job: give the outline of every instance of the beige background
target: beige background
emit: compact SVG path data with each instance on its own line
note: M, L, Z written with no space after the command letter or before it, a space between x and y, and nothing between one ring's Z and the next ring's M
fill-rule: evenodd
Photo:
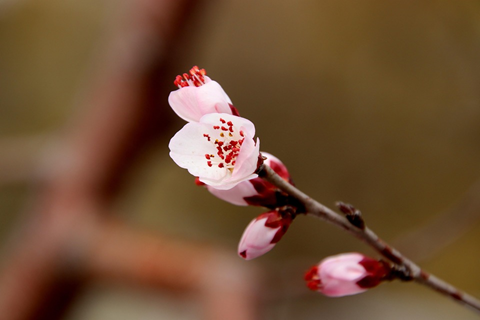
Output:
M209 75L221 83L242 115L255 122L262 149L278 156L288 166L297 186L328 206L339 200L349 202L361 209L371 228L389 241L422 224L455 203L480 176L480 3L473 1L290 1L207 1L198 20L192 24L190 38L178 58L178 74L195 65L206 68ZM0 153L25 152L25 168L30 168L29 161L68 120L80 89L92 71L92 62L99 53L113 23L118 2L113 1L5 0L0 2L0 137L5 141ZM327 255L351 251L372 252L348 235L320 221L299 217L284 238L271 253L253 262L270 268L279 274L279 291L270 298L264 319L474 319L473 313L415 284L386 284L365 294L341 299L329 299L303 289L302 272ZM188 240L215 242L236 255L236 246L244 227L261 210L257 208L240 208L221 202L193 184L192 177L168 158L168 140L161 140L155 149L144 156L130 179L129 186L117 204L118 211L134 225ZM97 319L196 319L196 306L187 299L179 300L168 294L98 284L87 291L68 317L72 320ZM422 264L426 269L480 297L480 226L476 224L458 240ZM0 236L4 245L8 243L10 230L20 221L31 190L27 171L3 173L0 189ZM183 122L179 119L173 127L181 128Z

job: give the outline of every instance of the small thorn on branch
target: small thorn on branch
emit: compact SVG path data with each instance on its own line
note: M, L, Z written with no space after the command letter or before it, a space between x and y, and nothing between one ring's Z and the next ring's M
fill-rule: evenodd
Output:
M356 209L353 205L338 201L336 205L342 213L344 213L347 219L351 224L360 229L365 229L365 223L362 217L361 212L360 210Z

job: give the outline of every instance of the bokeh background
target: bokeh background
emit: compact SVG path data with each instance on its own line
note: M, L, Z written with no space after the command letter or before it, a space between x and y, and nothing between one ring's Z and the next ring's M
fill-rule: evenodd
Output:
M242 115L255 122L262 149L280 157L288 167L298 187L329 207L339 200L351 203L362 210L368 225L387 241L398 241L405 233L428 224L459 201L480 176L480 3L476 1L404 1L400 2L316 0L286 1L202 1L179 46L169 79L197 64L222 85ZM25 212L37 190L34 183L38 163L52 139L59 136L81 110L73 108L95 73L105 43L125 14L117 1L1 0L0 5L0 120L0 240L4 252L15 240L14 233L25 220ZM238 260L238 264L252 264L266 269L275 284L262 306L262 319L475 319L474 313L416 284L390 283L358 296L332 299L307 291L302 280L304 270L326 256L342 252L357 251L375 255L370 249L339 229L311 218L299 217L279 244L267 255L251 262ZM245 227L262 209L236 207L222 202L195 185L190 175L175 165L168 155L168 140L184 123L167 110L170 114L167 133L142 152L114 203L115 210L127 223L140 229L193 242L208 242L221 247L235 257L237 243ZM65 316L67 320L199 319L198 306L188 298L180 298L166 290L145 289L95 282L85 288ZM473 218L469 228L438 252L419 262L425 269L480 297L480 226ZM404 248L406 254L415 254L415 246ZM439 232L448 239L449 227Z

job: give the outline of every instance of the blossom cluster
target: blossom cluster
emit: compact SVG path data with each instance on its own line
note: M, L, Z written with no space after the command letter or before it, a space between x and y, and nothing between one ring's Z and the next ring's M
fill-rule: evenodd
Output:
M176 164L194 176L196 184L204 187L213 195L232 204L242 206L261 206L269 210L252 220L245 230L238 247L238 255L247 260L256 258L271 250L286 232L297 214L305 213L303 208L297 204L295 200L272 184L257 175L263 165L269 166L285 181L292 183L290 175L285 165L277 157L265 152L260 153L260 139L255 137L255 126L250 120L242 118L221 86L207 76L205 70L195 66L187 73L177 76L174 82L178 89L170 93L168 100L171 107L178 116L187 122L174 136L169 142L170 156ZM309 288L320 292L328 296L343 296L362 292L378 284L387 277L390 268L384 263L357 253L351 253L327 258L307 272L305 279Z
M221 86L207 76L205 70L194 66L189 72L177 77L174 82L178 89L170 93L169 102L174 112L188 123L176 133L169 143L170 156L176 164L185 169L196 178L196 184L205 186L210 193L223 200L239 206L255 205L272 209L253 220L246 229L241 239L238 250L240 257L249 260L257 257L272 249L289 227L295 215L286 204L288 197L271 184L258 177L257 168L263 163L271 167L285 180L290 181L290 176L287 169L279 159L269 153L259 152L260 140L255 137L255 125L247 119L242 118Z

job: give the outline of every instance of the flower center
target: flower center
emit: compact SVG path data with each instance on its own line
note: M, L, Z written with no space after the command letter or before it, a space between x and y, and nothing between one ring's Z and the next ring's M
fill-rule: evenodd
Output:
M205 77L206 73L205 69L200 69L196 66L195 66L190 69L189 74L185 72L182 76L178 75L177 75L175 79L174 84L175 85L179 88L190 86L193 86L198 87L204 84L205 84L205 80L204 75Z
M243 130L238 131L235 127L232 121L227 121L219 117L219 121L218 125L212 125L213 131L209 132L213 135L205 133L203 135L207 140L213 144L216 150L216 154L205 154L208 167L217 166L220 168L226 168L232 172L236 162L236 159L240 151L240 149L245 139Z

